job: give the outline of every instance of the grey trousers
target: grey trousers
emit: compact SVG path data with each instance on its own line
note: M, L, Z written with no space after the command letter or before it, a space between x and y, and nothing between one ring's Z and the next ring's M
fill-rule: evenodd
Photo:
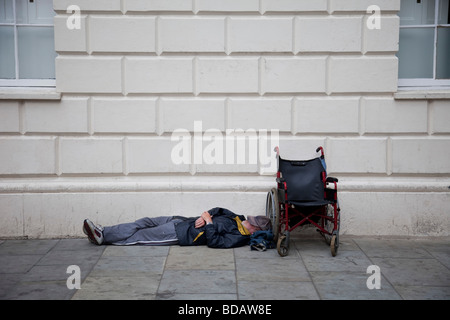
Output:
M123 245L132 245L136 244L149 245L168 245L177 244L178 240L175 229L175 224L180 221L182 221L171 216L164 216L162 217L150 218L146 217L130 223L125 223L107 227L104 227L103 233L104 239L104 244Z

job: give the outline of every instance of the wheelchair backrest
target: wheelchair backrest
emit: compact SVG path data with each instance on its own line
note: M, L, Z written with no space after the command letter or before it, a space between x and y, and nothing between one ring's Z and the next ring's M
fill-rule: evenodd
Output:
M279 170L282 178L286 181L287 189L288 201L305 202L311 202L324 200L324 177L326 180L326 171L323 162L319 157L311 160L285 160L279 157Z

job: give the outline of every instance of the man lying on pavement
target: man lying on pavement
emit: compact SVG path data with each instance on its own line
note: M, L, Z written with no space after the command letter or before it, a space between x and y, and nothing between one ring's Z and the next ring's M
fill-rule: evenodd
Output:
M88 219L84 220L83 225L83 231L91 242L98 245L132 245L136 244L147 245L173 245L178 244L182 246L187 246L206 245L213 248L232 248L247 245L250 240L250 236L257 231L271 229L271 223L270 219L264 216L248 216L246 220L243 215L238 215L227 209L223 208L215 208L204 212L200 217L190 218L178 216L164 216L153 218L146 217L130 223L125 223L107 227L96 225Z

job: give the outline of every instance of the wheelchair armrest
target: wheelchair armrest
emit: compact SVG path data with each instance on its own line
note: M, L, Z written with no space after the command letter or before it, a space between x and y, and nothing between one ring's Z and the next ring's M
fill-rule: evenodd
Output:
M326 182L332 182L330 183L335 182L336 182L337 184L338 180L339 179L331 177L327 177Z
M282 178L277 178L276 181L278 185L278 190L281 190L286 191L287 189L287 187L286 180Z
M276 178L276 182L278 183L282 183L286 181L284 178Z

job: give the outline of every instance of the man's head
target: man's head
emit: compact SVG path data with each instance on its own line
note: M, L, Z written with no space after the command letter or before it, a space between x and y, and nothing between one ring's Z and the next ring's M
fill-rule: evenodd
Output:
M248 216L246 221L247 221L249 225L248 227L246 226L250 233L252 234L257 231L263 230L264 231L271 229L271 220L268 218L264 216Z

